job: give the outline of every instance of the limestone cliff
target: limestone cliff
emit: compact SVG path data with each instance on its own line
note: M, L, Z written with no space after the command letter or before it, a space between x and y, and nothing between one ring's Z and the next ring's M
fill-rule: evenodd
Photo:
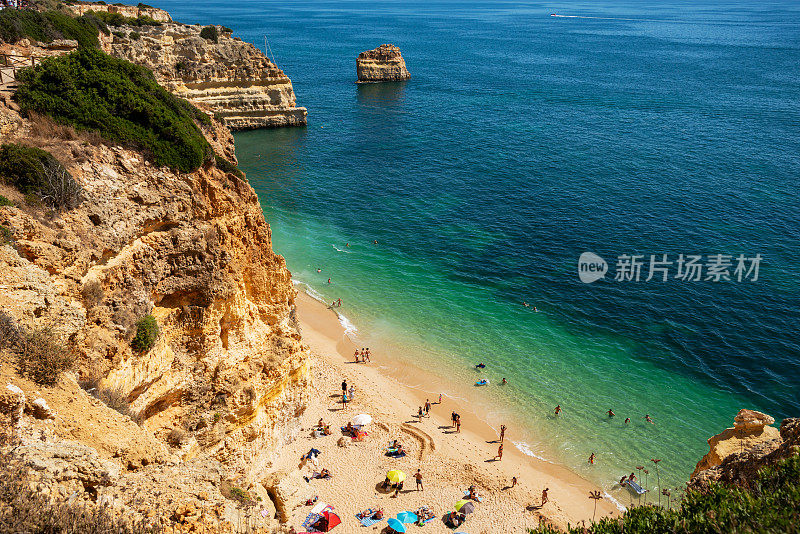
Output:
M0 309L22 328L53 327L79 351L78 380L92 392L111 392L122 399L142 428L134 431L113 430L104 414L92 432L83 424L81 410L71 412L71 423L57 419L56 427L64 430L51 440L57 450L61 439L77 440L116 465L116 469L135 470L169 459L173 463L200 461L200 466L218 465L224 477L245 488L258 488L278 449L298 432L296 416L306 408L310 393L309 355L293 319L295 292L283 258L272 251L270 230L254 191L243 177L223 171L211 163L187 175L155 166L137 151L105 143L90 134L80 134L36 116L25 120L0 102L4 141L36 146L51 152L83 187L83 203L72 211L54 212L28 203L16 189L0 184L0 193L15 205L0 207L0 222L4 238L0 244ZM161 333L154 347L143 352L133 352L130 343L138 319L149 313L156 317ZM234 162L232 135L214 120L203 132L218 154ZM70 410L78 385L73 379L70 395L60 411ZM0 370L9 369L9 357L0 346ZM110 432L107 445L97 443L95 433ZM151 439L147 454L132 445L131 440L145 445ZM167 443L169 451L157 453ZM125 433L134 438L120 441ZM10 382L22 380L5 375Z
M99 12L106 12L114 14L119 14L125 17L132 18L147 17L159 22L172 22L172 19L168 12L141 3L136 6L127 5L86 2L74 2L65 6L77 15L82 15L90 11Z
M377 48L360 53L356 61L358 83L366 83L392 81L402 81L410 79L410 74L407 69L399 48L391 44L383 44Z
M288 76L254 46L232 37L230 30L218 26L216 40L200 37L202 27L172 23L166 23L159 26L122 27L108 36L101 34L102 47L108 54L145 66L153 71L159 83L174 93L210 110L230 128L234 130L273 127L306 125L306 108L297 107L292 83Z
M739 484L747 484L762 467L772 464L779 460L800 452L800 418L783 419L780 429L770 426L775 420L770 416L756 411L743 409L736 417L734 426L709 439L710 452L701 459L691 477L690 486L699 487L710 481Z

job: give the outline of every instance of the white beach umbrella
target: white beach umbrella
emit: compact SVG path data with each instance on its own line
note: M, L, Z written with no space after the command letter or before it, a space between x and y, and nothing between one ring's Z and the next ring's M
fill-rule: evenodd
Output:
M353 425L364 426L370 424L372 421L372 417L367 414L361 414L354 417L352 421Z

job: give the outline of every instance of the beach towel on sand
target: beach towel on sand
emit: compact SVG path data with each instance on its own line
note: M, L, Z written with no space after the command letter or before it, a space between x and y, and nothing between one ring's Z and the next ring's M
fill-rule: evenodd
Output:
M316 512L312 511L306 518L302 523L302 527L303 531L310 532L317 532L314 530L312 530L311 526L316 523L319 519L323 517L322 514L325 511L333 511L333 507L320 502L314 509L318 508L321 503L325 507Z
M356 516L357 520L358 519L362 526L367 527L368 527L381 522L385 518L377 519L373 519L370 515L370 517L363 518L359 518L357 513Z
M465 498L469 498L469 490L465 490L464 493ZM478 502L482 502L482 498L481 497L476 495L475 500Z

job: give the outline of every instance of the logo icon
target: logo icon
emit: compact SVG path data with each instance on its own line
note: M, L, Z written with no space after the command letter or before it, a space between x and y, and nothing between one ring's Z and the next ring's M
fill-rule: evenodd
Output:
M604 277L608 271L608 264L603 258L592 252L585 252L580 255L578 262L578 274L581 282L588 284L596 281Z

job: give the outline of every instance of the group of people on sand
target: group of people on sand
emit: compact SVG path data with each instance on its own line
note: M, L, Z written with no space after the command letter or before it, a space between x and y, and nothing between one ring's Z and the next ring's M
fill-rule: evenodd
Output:
M430 417L430 412L432 408L432 404L429 399L427 399L423 406L420 406L418 410L418 418L420 422L424 416Z
M355 388L352 384L348 387L347 381L344 379L341 385L342 391L342 403L345 408L347 403L353 399L355 392Z
M361 348L360 351L357 349L355 350L354 355L355 363L367 363L371 361L371 354L369 348Z

